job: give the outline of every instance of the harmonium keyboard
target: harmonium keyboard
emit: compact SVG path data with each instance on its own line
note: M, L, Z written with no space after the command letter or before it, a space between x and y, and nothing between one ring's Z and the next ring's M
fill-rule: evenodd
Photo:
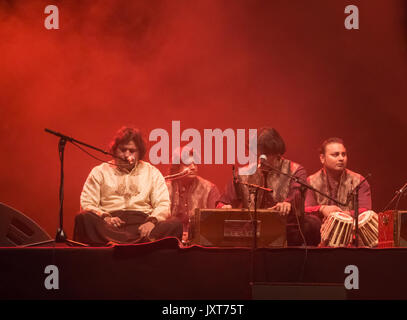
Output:
M190 244L213 247L253 247L254 219L254 211L246 209L202 209L196 208L195 215L191 218L189 236ZM273 248L286 246L286 217L280 216L279 212L274 210L257 209L257 248Z

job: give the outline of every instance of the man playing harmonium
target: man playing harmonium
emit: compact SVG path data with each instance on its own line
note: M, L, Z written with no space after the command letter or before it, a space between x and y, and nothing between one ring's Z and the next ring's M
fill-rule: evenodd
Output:
M270 167L275 168L286 174L290 174L305 181L306 177L306 170L300 165L283 157L286 150L285 144L279 133L273 128L263 128L258 131L257 146L257 154L267 158L263 166L259 164L255 173L251 175L239 175L238 180L248 183L262 186L273 189L272 193L259 189L256 203L258 209L266 209L275 210L287 217L287 246L297 246L303 244L303 240L300 234L299 224L300 208L300 185L288 177L276 171L271 171L267 169ZM226 187L224 194L221 197L217 207L220 208L238 208L240 207L253 209L254 203L247 185L231 181ZM303 232L307 245L318 245L320 241L320 230L321 223L319 219L312 215L305 215L302 233Z
M371 196L370 187L367 181L359 174L347 169L348 155L343 140L339 138L329 138L323 142L320 151L320 160L322 164L322 168L317 172L307 178L308 184L325 194L339 201L342 204L338 204L320 194L310 190L307 191L305 205L307 214L317 216L324 222L328 219L334 219L336 215L339 222L340 219L345 225L349 223L349 231L351 232L353 222L354 204L352 200L352 190L360 184L358 203L359 209L359 213L365 212L374 213L371 211ZM346 246L347 244L342 242L336 244L339 246ZM321 232L328 231L323 225ZM323 243L326 239L327 235L322 237Z

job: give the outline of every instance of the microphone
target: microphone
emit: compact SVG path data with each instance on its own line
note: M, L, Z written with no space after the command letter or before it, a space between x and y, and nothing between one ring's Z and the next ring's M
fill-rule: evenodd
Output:
M400 194L401 194L405 192L407 189L407 181L402 188L395 193Z
M185 169L181 172L175 174L169 175L164 177L164 179L173 179L186 176L190 174L191 172L192 171L188 168Z
M260 166L265 166L269 167L270 166L266 163L267 157L265 154L261 154L259 158L258 168L262 167Z
M131 156L128 156L124 159L131 164L134 164L135 162L135 156L133 155L129 155Z

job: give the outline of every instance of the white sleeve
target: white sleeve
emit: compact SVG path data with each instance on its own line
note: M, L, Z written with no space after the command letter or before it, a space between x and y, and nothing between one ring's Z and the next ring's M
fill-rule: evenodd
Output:
M93 212L99 215L106 213L100 210L100 186L103 181L103 177L102 173L97 169L99 168L94 168L89 175L84 185L80 198L80 202L81 210Z
M170 201L168 189L165 180L160 171L157 169L153 171L152 177L153 175L152 189L150 195L151 203L153 210L149 216L155 217L159 221L163 221L167 219L170 215Z

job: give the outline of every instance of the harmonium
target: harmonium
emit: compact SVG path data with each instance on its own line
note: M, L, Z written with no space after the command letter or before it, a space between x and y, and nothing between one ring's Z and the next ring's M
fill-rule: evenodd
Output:
M407 211L400 211L390 210L378 214L379 220L379 241L378 246L379 248L394 247L407 247Z
M257 248L273 248L286 246L286 217L280 215L278 211L273 210L261 209L257 210L256 215L256 219L253 218L255 214L253 210L243 209L202 209L196 208L195 215L191 218L189 236L190 244L212 247L253 247L254 221L257 221Z

